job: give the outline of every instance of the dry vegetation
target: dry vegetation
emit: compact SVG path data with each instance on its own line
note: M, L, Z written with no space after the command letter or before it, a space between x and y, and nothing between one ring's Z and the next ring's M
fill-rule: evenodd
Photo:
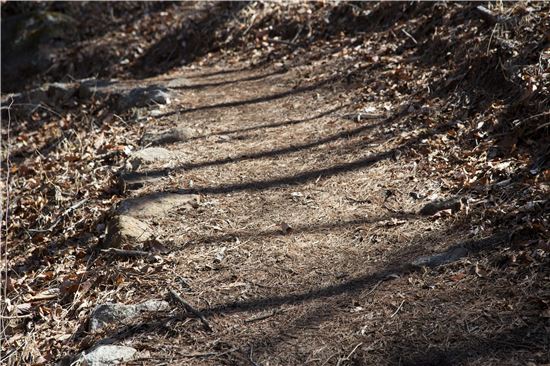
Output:
M117 114L108 98L84 103L76 98L54 105L14 105L2 94L2 275L1 362L9 364L53 364L106 339L135 346L140 352L133 364L277 365L296 364L333 365L391 364L400 365L549 364L550 293L548 289L550 141L550 7L544 2L482 4L456 3L89 3L2 4L2 18L40 9L63 12L79 24L78 30L49 43L50 64L45 68L18 69L10 75L3 51L2 92L20 92L46 82L78 80L85 77L118 78L135 85L185 78L186 84L177 90L179 101L161 116L142 118L139 110ZM174 212L151 221L166 253L156 253L153 258L118 258L100 251L105 227L115 205L124 199L175 190L200 194L201 202L197 209ZM122 191L116 179L145 130L172 126L179 122L199 132L191 140L166 146L178 156L176 164L152 166L142 173L163 178L138 190ZM214 330L209 332L193 313L175 310L142 318L94 335L86 330L91 309L107 300L133 304L147 298L169 298L167 286L175 289L200 310ZM464 247L469 255L440 266L410 265L420 257ZM457 206L428 215L418 214L429 200L461 198Z

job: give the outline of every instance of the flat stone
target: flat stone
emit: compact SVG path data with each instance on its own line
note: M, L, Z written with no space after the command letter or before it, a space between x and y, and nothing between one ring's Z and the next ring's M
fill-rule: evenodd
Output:
M135 305L134 306L138 312L147 312L166 311L170 309L170 305L167 301L161 300L156 300L152 299L154 300L149 300L139 304Z
M120 82L116 80L106 80L88 79L81 81L78 90L78 97L84 100L95 98L109 97L113 102L114 106L120 111L125 111L134 108L140 108L152 105L159 105L171 104L170 95L168 91L165 87L157 85L151 85L144 87L139 87L133 88L126 83Z
M410 264L414 267L435 267L453 262L458 260L468 255L468 250L463 247L455 247L457 248L452 248L442 253L435 254L435 255L419 257Z
M132 347L115 345L99 345L82 354L79 360L81 366L107 366L114 365L131 360L138 351Z
M168 302L160 300L149 300L142 303L133 305L128 305L116 303L114 304L103 304L98 306L94 309L90 318L90 324L89 322L90 331L96 331L110 324L122 322L123 320L132 318L146 312L151 312L166 311L170 309L170 306Z
M195 130L185 127L178 126L170 129L166 131L158 132L146 132L142 138L141 143L143 145L159 145L186 141L195 136Z
M106 80L91 79L87 79L81 81L78 91L79 98L85 100L93 98L101 98L109 95L115 91L111 87L117 82Z
M104 241L103 246L107 248L117 248L127 244L135 246L148 240L153 236L152 230L147 223L141 221L130 215L119 215L112 218L108 223L106 236Z
M157 147L150 147L135 152L131 154L132 159L133 158L139 159L145 162L152 162L162 160L169 160L173 158L173 153L165 148Z
M163 171L161 172L150 173L144 172L145 173L131 172L125 172L119 175L118 179L118 183L120 188L123 192L127 190L139 189L147 185L151 185L160 181L164 178L168 176L168 172Z
M174 193L158 192L142 197L129 199L121 202L117 210L118 214L126 215L138 218L159 217L165 216L167 214L171 211L181 208L197 208L199 201L199 195Z
M166 85L169 89L170 88L176 89L190 87L188 86L192 85L187 78L179 77L180 78L175 78L169 81Z
M150 105L159 104L165 105L171 103L170 96L166 89L166 88L156 85L152 85L144 88L135 88L121 95L117 105L119 110L126 110L137 107L138 108L145 107Z
M160 161L169 161L174 159L174 154L170 151L164 148L160 147L150 147L137 151L131 154L128 160L129 165L131 166L132 170L136 170L142 165L148 163L152 163Z
M463 209L467 204L466 198L453 198L446 200L438 200L428 203L418 212L422 215L429 216L434 215L439 212L445 210L451 210L452 213L455 213Z

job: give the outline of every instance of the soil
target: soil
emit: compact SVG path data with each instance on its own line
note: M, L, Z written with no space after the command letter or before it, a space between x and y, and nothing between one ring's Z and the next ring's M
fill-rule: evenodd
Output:
M175 66L169 58L157 69L139 59L123 72L125 89L159 84L169 90L172 102L118 113L108 99L52 107L55 113L23 115L13 111L12 191L26 191L12 203L6 279L3 351L11 364L52 364L65 361L101 342L130 346L139 351L129 365L519 365L541 365L550 362L548 345L549 305L548 167L544 161L533 175L534 163L544 156L548 137L546 83L519 103L508 98L525 92L497 72L478 74L494 61L484 54L453 70L453 60L414 44L439 21L424 18L424 4L398 11L389 5L372 4L362 8L381 19L364 45L366 53L353 54L354 40L316 36L309 53L298 37L296 47L278 43L255 59L252 50L219 46L214 35L211 50L200 49L185 66ZM126 203L159 205L158 196L197 195L192 204L166 206L140 218L154 230L152 257L119 257L103 249L104 229ZM109 302L135 304L151 299L171 299L172 310L150 313L91 333L86 326L93 307ZM147 147L146 137L185 128L179 139L161 139L154 145L169 150L169 158L144 160L132 168L131 152ZM482 28L486 23L474 11L461 5L433 5L433 10L449 15L442 27L450 27L466 19ZM229 11L261 14L250 32L263 41L262 28L281 21L277 12L250 4ZM369 18L352 7L328 5L334 17L353 18L360 26ZM315 10L308 21L322 23L322 5L294 5ZM524 124L522 132L506 127L521 114ZM229 20L223 24L228 34L243 35L230 27L237 26ZM128 172L138 184L119 184ZM165 49L169 36L148 51ZM397 18L396 28L404 24L405 33L389 27ZM183 305L172 295L174 291L189 304ZM476 33L463 38L475 44ZM533 14L549 14L546 6ZM436 70L439 61L450 68ZM501 14L516 14L506 7ZM208 6L199 3L198 14ZM82 198L86 203L71 209Z

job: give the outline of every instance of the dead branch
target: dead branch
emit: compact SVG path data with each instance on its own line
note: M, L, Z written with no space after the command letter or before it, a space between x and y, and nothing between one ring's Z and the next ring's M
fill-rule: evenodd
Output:
M277 314L277 311L275 310L272 311L266 314L262 314L250 317L244 320L245 323L247 323L262 320L269 318Z
M482 19L493 25L499 23L504 23L508 21L508 18L495 14L494 12L481 5L480 5L475 8L475 9Z
M173 298L182 305L188 311L194 314L203 324L208 331L213 331L213 330L208 322L202 314L180 296L177 292L170 288L169 287L169 291Z
M101 252L113 254L120 256L127 257L147 257L152 256L151 253L145 251L135 250L130 250L115 248L110 248L108 249L102 249Z

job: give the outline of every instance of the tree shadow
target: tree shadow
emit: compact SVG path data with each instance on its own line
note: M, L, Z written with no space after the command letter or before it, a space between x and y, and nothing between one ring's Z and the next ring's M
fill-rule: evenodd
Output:
M328 84L332 81L335 81L333 77L328 79L322 80L311 85L299 87L282 92L276 93L271 95L258 97L245 100L241 100L226 102L183 109L173 111L161 114L156 116L157 118L161 118L178 114L181 115L201 111L206 111L215 109L236 107L255 104L262 103L284 98L290 96L315 90Z
M227 130L217 132L213 132L206 135L191 137L188 141L207 138L213 136L228 135L259 130L275 128L287 126L291 126L299 124L316 120L326 116L328 116L335 112L343 109L349 106L349 104L344 104L337 107L332 108L324 112L318 114L314 116L301 119L288 120L279 122L268 123L249 127L245 127L237 129Z
M276 157L309 149L340 140L354 137L364 132L381 126L387 123L391 123L392 119L387 119L376 123L363 125L357 128L341 132L327 137L312 141L308 143L297 145L293 145L285 147L251 153L245 153L234 157L230 157L214 160L196 163L187 163L175 168L156 170L150 170L140 173L131 173L133 177L138 179L142 177L160 177L165 176L174 171L189 171L201 168L236 163L243 161L259 159L271 157ZM368 141L371 143L379 142L383 138L375 139ZM303 119L298 122L303 122ZM296 124L294 123L286 123L289 124ZM265 126L260 127L265 129Z
M280 68L272 71L255 75L248 76L238 79L225 80L200 83L194 83L186 85L171 87L171 89L180 90L184 90L203 89L213 87L228 85L238 83L262 80L268 78L272 76L285 74L289 70L285 68Z
M418 214L411 212L398 212L374 217L367 217L358 219L342 220L318 224L313 226L308 224L297 224L292 226L292 235L309 234L318 232L322 230L331 230L351 228L368 224L374 224L394 219L403 220L409 220L418 219ZM237 238L242 241L247 240L273 238L289 235L280 229L275 228L267 230L236 230L228 233L216 235L200 236L196 239L192 239L181 249L183 250L201 245L206 245L216 243L221 243L233 241Z
M389 260L385 261L381 269L374 272L345 281L341 283L327 286L316 289L298 293L282 295L276 295L244 301L235 301L209 308L203 312L209 316L219 313L227 314L238 312L264 310L285 305L291 305L304 302L328 298L344 294L356 293L372 287L380 281L390 281L396 278L394 274L400 276L404 274L420 270L422 269L410 263L416 257L410 256L424 246L420 244L412 248L408 248L392 253ZM450 247L444 252L449 252L458 248L463 248L467 250L467 255L471 256L483 251L493 250L508 243L507 238L507 233L499 232L482 239L463 241ZM436 269L438 263L430 267Z

